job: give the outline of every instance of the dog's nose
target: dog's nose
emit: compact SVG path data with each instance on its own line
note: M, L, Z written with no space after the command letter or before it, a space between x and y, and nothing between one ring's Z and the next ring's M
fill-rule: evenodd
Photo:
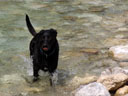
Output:
M43 47L48 47L47 44L43 44Z

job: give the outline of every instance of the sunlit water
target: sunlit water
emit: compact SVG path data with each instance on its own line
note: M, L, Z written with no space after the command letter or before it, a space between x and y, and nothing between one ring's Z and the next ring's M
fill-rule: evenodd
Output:
M116 29L120 28L127 28L127 23L128 21L124 22L122 18L127 18L128 8L127 4L128 4L127 0L122 0L124 1L118 0L85 0L0 0L0 55L0 94L6 93L6 95L11 94L11 96L70 96L73 90L75 90L75 83L71 84L73 77L78 77L85 78L86 76L90 76L94 75L99 76L101 72L105 69L110 67L119 66L117 61L112 60L108 55L108 49L112 46L120 44L120 42L111 42L121 37L126 38L128 37L127 32L120 32ZM29 15L32 23L37 31L44 29L55 28L58 32L58 39L60 47L60 54L58 68L57 72L58 74L58 80L57 84L53 87L50 86L49 81L49 74L41 72L40 80L36 83L31 83L32 77L32 65L31 60L29 56L29 43L32 38L31 34L28 31L25 22L25 14ZM98 52L85 52L86 49L90 49Z

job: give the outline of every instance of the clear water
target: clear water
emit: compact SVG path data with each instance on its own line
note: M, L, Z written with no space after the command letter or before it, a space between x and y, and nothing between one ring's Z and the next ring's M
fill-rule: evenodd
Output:
M93 1L87 0L27 0L0 0L0 55L0 94L6 94L5 96L9 94L12 96L70 96L73 91L77 87L74 87L75 83L71 84L72 80L75 76L83 78L87 76L93 76L93 75L97 76L105 69L109 67L119 66L117 61L112 60L108 55L108 48L121 43L118 40L116 43L111 41L116 40L120 37L127 38L128 34L124 30L124 32L117 31L118 28L127 28L127 22L123 19L127 18L128 6L127 7L128 1L126 0L91 0ZM29 43L32 38L31 34L28 31L25 22L25 14L29 15L32 23L37 31L38 32L42 29L46 29L53 28L58 31L58 39L60 47L60 53L58 69L58 84L54 87L50 87L49 82L49 77L46 73L42 73L40 82L35 83L31 83L32 76L32 66L31 61L29 58ZM98 53L89 52L81 51L87 49L91 49L94 51L98 51Z

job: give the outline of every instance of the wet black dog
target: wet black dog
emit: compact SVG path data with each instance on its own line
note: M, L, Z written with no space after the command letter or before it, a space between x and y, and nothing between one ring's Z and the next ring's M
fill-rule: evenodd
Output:
M34 78L33 81L37 81L38 79L39 73L38 75L39 70L48 71L50 74L52 76L56 69L58 64L58 63L59 47L58 42L56 38L57 34L57 31L53 29L43 30L42 30L38 33L37 34L31 23L29 19L28 15L26 15L26 23L30 33L34 36L30 43L30 56L32 57L33 63L33 74Z

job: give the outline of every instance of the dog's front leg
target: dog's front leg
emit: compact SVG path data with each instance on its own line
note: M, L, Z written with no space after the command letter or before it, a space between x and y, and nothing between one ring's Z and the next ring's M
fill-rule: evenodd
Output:
M57 84L58 80L58 72L56 71L52 73L50 73L50 84L51 86L55 86Z
M38 71L39 73L39 67L36 65L34 65L33 68L33 73L34 79L33 77L33 82L35 82L39 80L38 75L39 77Z
M52 73L48 74L50 75L50 80L49 78L50 84L50 86L53 86L52 75L53 77Z
M39 78L38 75L39 77L38 72L40 70L34 70L34 75L33 82L35 82L39 80Z

